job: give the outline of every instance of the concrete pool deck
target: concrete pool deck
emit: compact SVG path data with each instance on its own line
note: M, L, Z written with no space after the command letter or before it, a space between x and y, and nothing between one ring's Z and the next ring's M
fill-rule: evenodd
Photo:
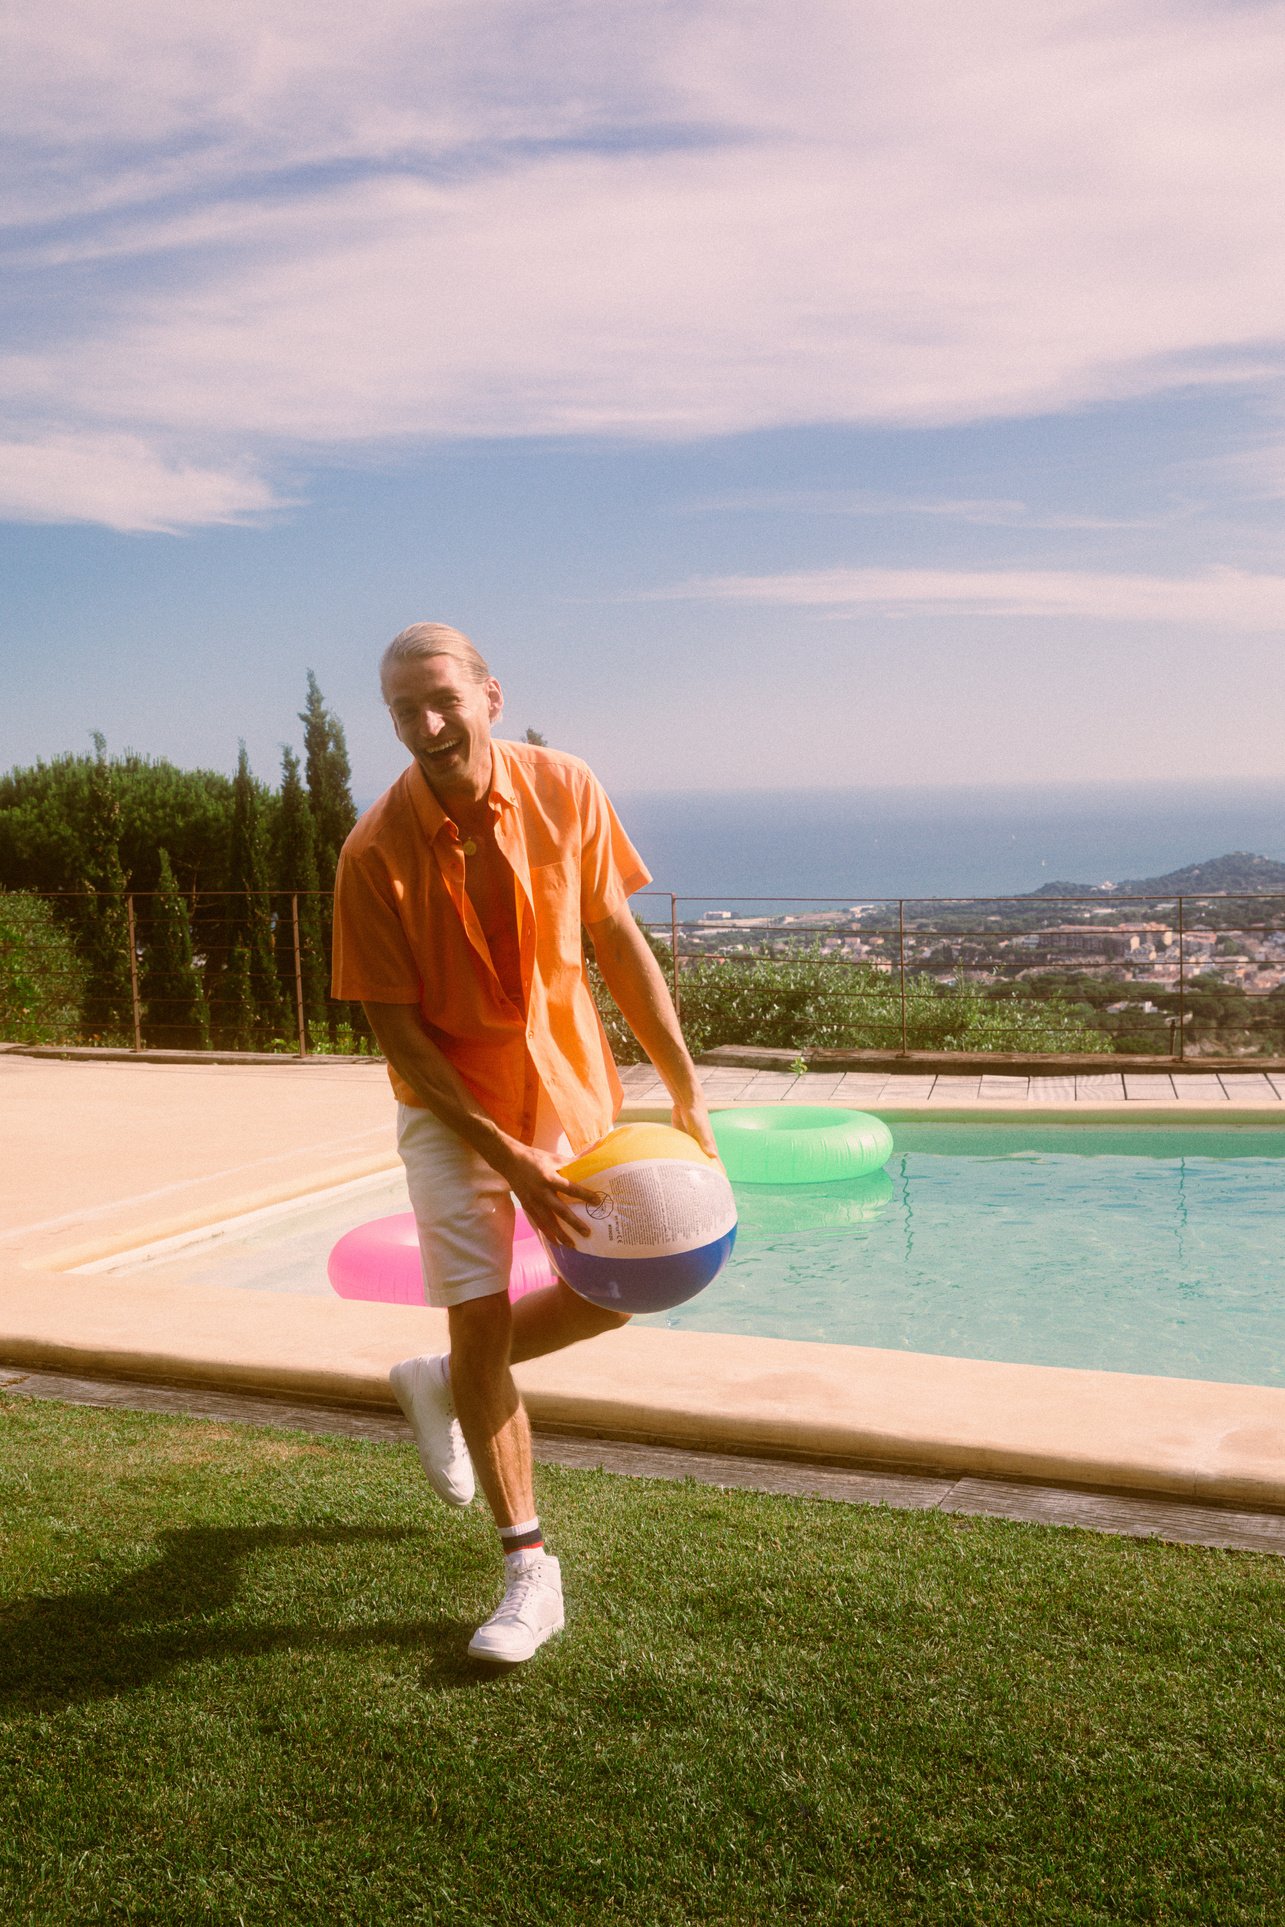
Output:
M179 1292L144 1278L78 1276L73 1267L396 1166L392 1106L382 1065L324 1060L245 1066L50 1061L0 1054L0 1364L392 1409L386 1373L396 1359L440 1344L445 1320L431 1310L190 1286ZM716 1334L633 1328L519 1369L534 1421L551 1430L728 1452L1045 1482L1285 1511L1285 1390ZM1062 1080L1019 1079L1025 1094L982 1090L995 1079L903 1078L872 1073L804 1076L709 1069L702 1079L713 1104L809 1101L874 1107L894 1120L952 1115L1111 1118L1285 1125L1285 1098L1268 1078L1233 1092L1160 1090L1115 1094L1109 1074ZM648 1066L625 1072L629 1110L655 1110L660 1093ZM1073 1090L1052 1097L1031 1084L1066 1082Z

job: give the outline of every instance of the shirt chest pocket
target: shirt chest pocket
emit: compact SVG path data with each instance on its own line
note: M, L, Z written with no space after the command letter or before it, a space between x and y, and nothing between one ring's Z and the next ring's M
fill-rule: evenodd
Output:
M577 855L564 855L554 861L532 865L530 869L531 900L535 916L538 951L546 958L554 951L564 960L580 959L580 867Z

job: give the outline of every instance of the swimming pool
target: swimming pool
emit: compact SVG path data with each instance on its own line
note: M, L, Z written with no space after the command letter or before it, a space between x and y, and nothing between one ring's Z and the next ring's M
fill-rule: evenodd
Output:
M1285 1386L1285 1131L1239 1126L1055 1123L1015 1120L897 1122L887 1171L843 1186L738 1187L741 1224L734 1259L716 1283L690 1304L636 1321L677 1329L743 1333L990 1359ZM401 1175L388 1175L227 1226L145 1260L130 1253L90 1269L251 1289L329 1294L324 1261L336 1237L355 1223L408 1208Z

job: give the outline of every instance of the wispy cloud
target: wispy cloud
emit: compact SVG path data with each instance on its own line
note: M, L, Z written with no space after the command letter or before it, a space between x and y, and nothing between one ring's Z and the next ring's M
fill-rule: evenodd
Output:
M66 458L65 513L84 514L86 453L122 436L151 451L155 493L136 464L135 526L172 526L170 467L207 477L213 519L223 493L254 512L243 476L347 446L454 436L698 437L789 423L965 423L1189 386L1270 379L1285 332L1285 156L1278 136L1285 50L1279 7L1148 0L892 5L886 0L822 0L801 23L785 0L497 0L384 0L324 19L306 1L70 2L15 22L0 110L14 247L63 324L14 334L0 370L21 445L47 449L42 513L59 514L58 466Z
M934 499L856 490L792 490L744 489L707 497L683 505L688 513L756 513L869 518L924 517L974 526L1049 531L1135 531L1160 529L1189 518L1196 510L1191 502L1176 503L1164 511L1149 515L1121 516L1037 510L1022 501L998 498L954 498Z
M19 522L78 521L96 523L124 532L176 532L193 526L243 522L287 505L279 494L260 477L231 468L202 467L180 459L166 459L140 438L127 435L50 435L39 441L0 441L0 516Z
M743 575L703 578L654 594L654 598L784 606L858 615L934 613L992 617L1057 618L1132 623L1162 622L1241 631L1271 631L1285 627L1285 575L1218 569L1196 576L1178 577L1062 571L839 568L759 576Z

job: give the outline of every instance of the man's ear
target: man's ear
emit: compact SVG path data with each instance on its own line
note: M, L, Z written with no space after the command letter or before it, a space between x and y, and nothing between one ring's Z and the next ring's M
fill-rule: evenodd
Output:
M493 677L487 679L489 718L492 723L498 721L503 711L504 701L502 689L497 679Z

